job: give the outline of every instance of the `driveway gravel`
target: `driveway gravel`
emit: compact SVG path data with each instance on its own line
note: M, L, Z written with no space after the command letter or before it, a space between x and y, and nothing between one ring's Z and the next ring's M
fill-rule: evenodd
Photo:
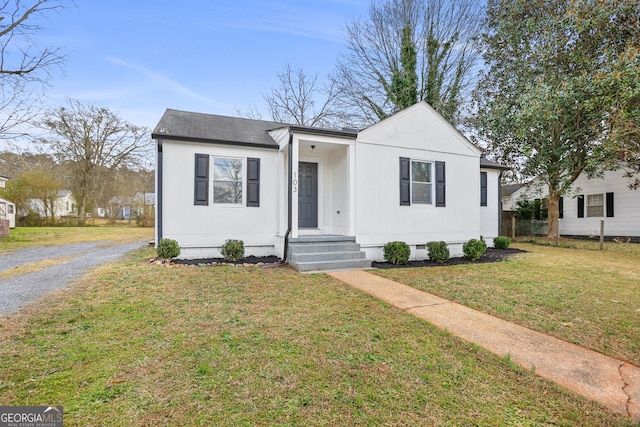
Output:
M10 252L6 254L0 254L0 273L21 266L53 258L70 257L67 261L33 272L9 277L5 279L0 279L0 314L8 314L16 311L28 303L38 300L47 292L67 286L86 273L90 269L119 258L129 251L142 247L147 241L124 244L114 244L108 241L99 241L55 246L27 248Z

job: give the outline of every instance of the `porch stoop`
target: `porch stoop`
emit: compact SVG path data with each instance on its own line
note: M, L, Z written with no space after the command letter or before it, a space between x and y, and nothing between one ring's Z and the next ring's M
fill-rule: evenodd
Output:
M289 265L296 270L301 272L367 268L371 267L371 261L366 259L366 253L360 250L360 245L355 242L355 237L346 236L324 235L319 235L315 236L304 236L290 239L288 253Z

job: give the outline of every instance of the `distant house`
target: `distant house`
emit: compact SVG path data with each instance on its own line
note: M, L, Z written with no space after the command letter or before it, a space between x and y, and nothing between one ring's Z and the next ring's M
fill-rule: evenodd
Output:
M53 203L53 212L48 215L54 219L57 219L70 216L77 216L77 209L74 197L69 190L60 190L58 193L56 198ZM47 209L45 209L45 204L43 200L39 199L29 199L29 205L30 209L42 217L46 216Z
M387 242L399 240L410 244L413 258L427 258L426 242L443 240L448 243L452 255L461 255L463 242L483 236L489 244L499 233L499 185L502 166L481 158L481 151L423 101L361 131L328 129L172 110L167 110L151 135L157 142L156 183L156 238L177 239L185 258L217 257L226 239L244 240L247 255L278 255L299 270L362 267L383 258L383 247Z
M138 192L132 197L113 197L109 202L109 213L111 217L123 220L135 219L138 215L150 214L152 215L155 209L155 193L146 193Z
M0 220L9 220L9 228L15 228L16 210L15 204L7 200L0 198ZM9 177L0 174L0 188L6 188L6 183L9 179Z
M599 236L601 219L605 221L604 234L609 239L618 238L640 243L640 191L629 189L629 181L622 170L606 171L602 178L588 178L583 174L572 184L572 195L561 196L559 210L560 224L559 229L562 236L577 236L582 237ZM514 210L519 199L532 201L536 199L545 200L548 196L548 188L535 179L508 195L503 190L503 211Z
M4 199L0 198L0 220L9 220L9 228L15 228L16 218L16 209L15 204L11 202Z

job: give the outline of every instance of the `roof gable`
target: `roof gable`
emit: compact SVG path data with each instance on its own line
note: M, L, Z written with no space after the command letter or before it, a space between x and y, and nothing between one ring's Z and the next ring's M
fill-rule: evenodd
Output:
M425 102L419 102L365 129L358 134L358 142L391 145L408 148L445 152L476 156L480 156L481 150L473 144L431 107ZM452 145L452 140L457 143Z

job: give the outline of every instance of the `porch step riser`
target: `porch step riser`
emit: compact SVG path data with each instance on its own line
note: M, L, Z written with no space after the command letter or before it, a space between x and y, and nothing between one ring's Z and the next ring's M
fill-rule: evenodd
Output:
M344 261L333 261L319 262L297 263L293 262L289 264L295 269L300 272L319 271L339 270L346 269L358 269L371 267L371 261L367 260L346 260Z
M356 251L350 251L348 252L324 252L302 253L292 253L290 256L290 261L299 263L304 262L316 262L340 260L361 260L365 259L366 255L364 252Z
M322 253L337 252L360 251L360 245L356 243L313 243L315 244L307 243L303 244L299 243L289 244L289 255L307 253Z
M301 272L367 268L371 266L371 262L366 260L366 253L360 250L360 245L355 242L355 238L351 237L329 236L322 236L318 238L305 236L305 237L291 241L288 250L288 257L290 266Z

